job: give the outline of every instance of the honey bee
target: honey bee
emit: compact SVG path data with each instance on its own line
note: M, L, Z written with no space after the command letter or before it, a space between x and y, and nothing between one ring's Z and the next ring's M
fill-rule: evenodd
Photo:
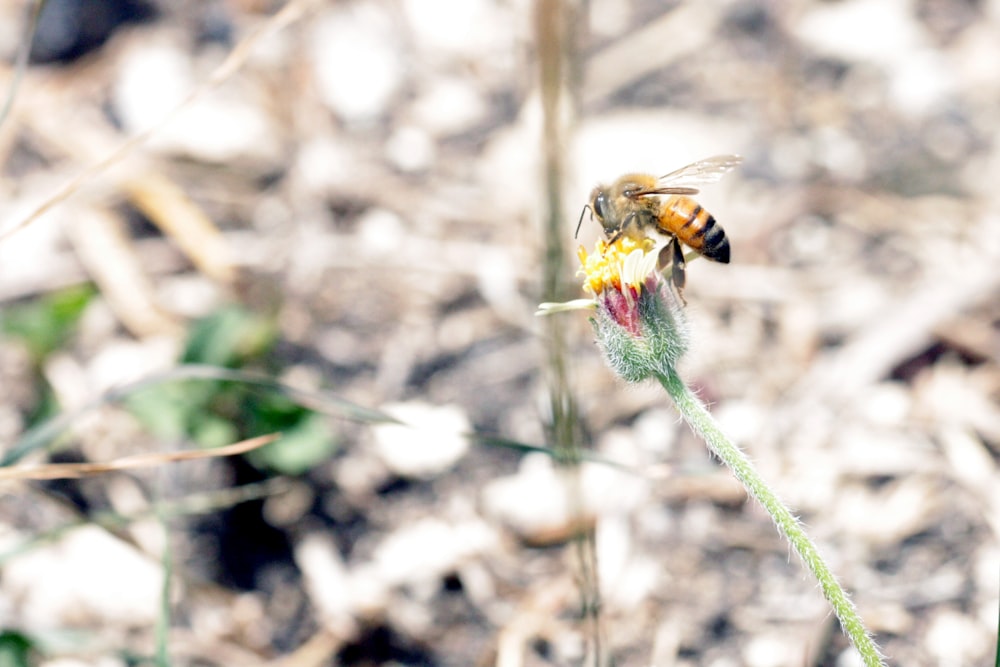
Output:
M613 241L624 235L639 240L649 237L651 232L670 237L667 245L662 248L660 256L661 269L670 261L673 282L680 293L686 282L685 271L686 259L681 245L686 245L697 254L719 263L730 263L730 246L724 231L711 214L689 196L700 192L696 186L715 182L742 162L742 157L734 155L721 155L700 160L660 177L638 173L622 175L609 186L600 185L594 189L577 225L577 234L588 207L602 226L609 240Z

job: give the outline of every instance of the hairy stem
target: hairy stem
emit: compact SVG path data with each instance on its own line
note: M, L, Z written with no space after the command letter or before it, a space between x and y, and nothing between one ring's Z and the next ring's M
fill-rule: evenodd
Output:
M675 372L657 376L689 426L705 441L712 452L729 467L750 495L760 503L770 515L780 531L788 540L820 584L825 596L833 608L843 629L862 657L867 667L884 667L884 663L874 642L853 605L797 519L765 483L744 453L726 437L704 405Z

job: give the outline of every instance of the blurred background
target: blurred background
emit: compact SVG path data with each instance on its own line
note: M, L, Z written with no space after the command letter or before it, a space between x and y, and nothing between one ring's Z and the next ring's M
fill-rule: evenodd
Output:
M681 371L809 529L893 665L987 665L996 650L1000 588L1000 124L1000 3L995 0L718 0L686 3L637 0L345 0L339 2L52 0L46 2L0 140L0 440L4 463L109 461L127 455L212 447L275 431L285 439L247 456L50 482L5 481L0 500L0 651L10 665L658 665L855 665L855 660L816 585L760 510L682 425L660 388L622 385L603 364L584 314L535 319L538 301L577 299L575 247L592 245L601 229L585 219L578 241L572 234L591 187L628 171L667 172L715 153L740 153L743 166L698 196L731 238L733 263L691 262L686 295L694 343ZM31 33L33 7L1 1L2 91L14 85L18 50ZM529 450L569 439L595 458L566 476L549 454ZM386 414L410 426L377 423Z

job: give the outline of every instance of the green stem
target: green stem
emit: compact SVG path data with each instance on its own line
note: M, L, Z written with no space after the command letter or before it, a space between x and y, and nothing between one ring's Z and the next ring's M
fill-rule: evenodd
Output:
M173 565L173 559L168 520L159 506L157 510L160 526L164 532L164 543L161 564L163 568L163 584L161 589L160 608L155 630L155 658L153 662L156 667L171 667L171 663L169 651L169 638L171 623L171 596Z
M825 596L832 606L845 632L862 657L866 667L885 667L877 648L853 605L805 532L801 524L763 481L745 454L726 437L704 405L671 368L669 374L657 376L687 423L707 444L712 452L730 468L750 495L763 505L779 529L785 536L820 583Z

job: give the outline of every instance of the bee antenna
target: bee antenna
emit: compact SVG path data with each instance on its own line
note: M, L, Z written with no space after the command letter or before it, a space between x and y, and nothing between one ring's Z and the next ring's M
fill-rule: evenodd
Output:
M592 210L589 204L585 204L581 212L581 213L576 230L574 234L574 239L576 239L578 235L580 229L582 225L582 221L584 217L584 215L588 209Z

